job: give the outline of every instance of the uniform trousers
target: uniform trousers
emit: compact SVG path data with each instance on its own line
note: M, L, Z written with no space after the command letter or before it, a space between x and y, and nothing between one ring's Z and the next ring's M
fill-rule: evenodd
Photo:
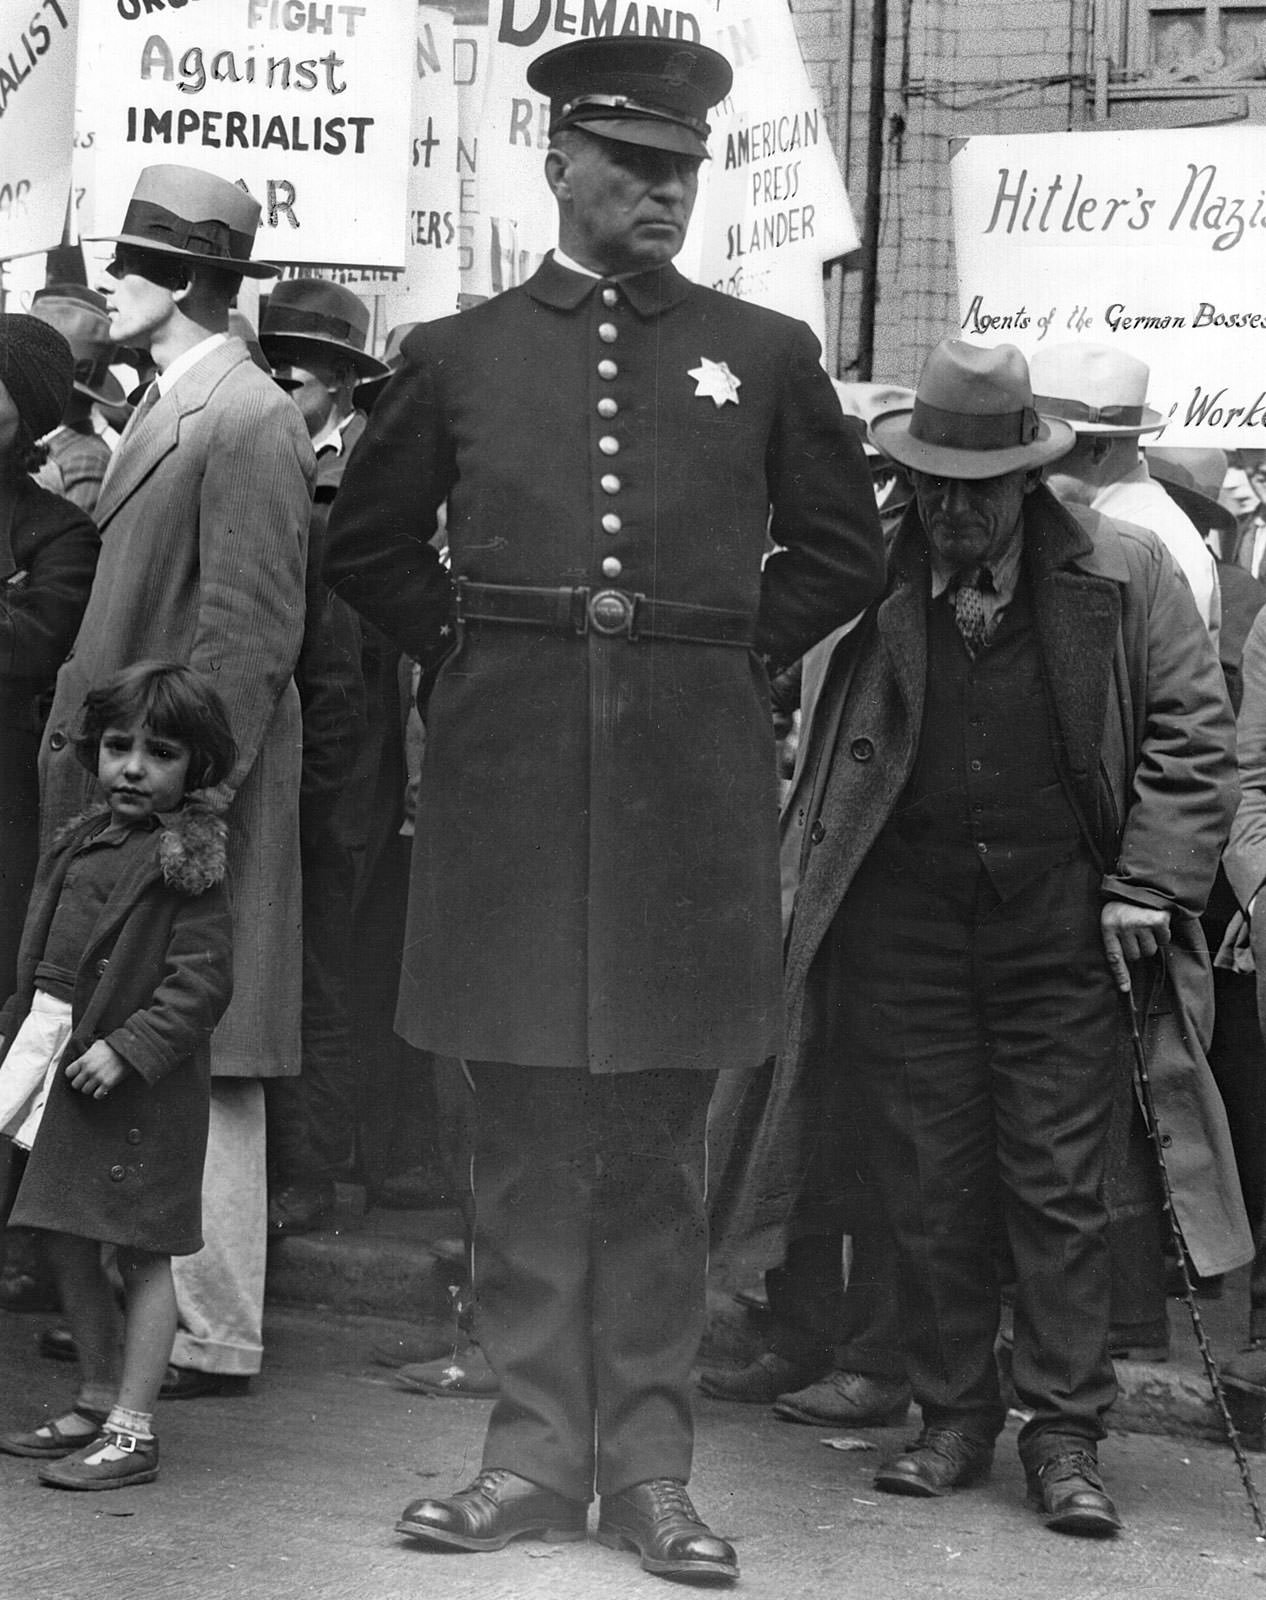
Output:
M175 1257L172 1262L179 1322L171 1356L175 1365L219 1374L245 1376L259 1373L262 1363L262 1321L266 1266L267 1218L264 1093L261 1080L217 1077L212 1079L207 1153L202 1193L203 1249L195 1255Z
M1033 1411L1020 1436L1021 1456L1036 1459L1043 1434L1097 1440L1104 1435L1102 1416L1118 1392L1108 1349L1110 1286L1104 1194L1105 1152L1118 1066L1119 1003L1108 974L1100 938L1098 873L1087 859L1066 860L1003 901L981 868L962 883L925 880L902 851L880 847L863 864L836 919L837 954L850 981L842 987L843 1025L874 1143L874 1162L897 1241L900 1293L910 1379L926 1425L952 1427L981 1442L991 1442L1006 1421L994 1351L1000 1313L999 1232L1013 1255L1016 1282L1013 1378L1020 1403Z
M693 1447L690 1375L704 1331L708 1242L706 1206L706 1119L714 1072L661 1070L597 1076L574 1070L471 1061L475 1106L471 1183L474 1214L473 1276L478 1337L501 1386L485 1440L484 1467L507 1469L581 1504L654 1478L689 1479Z

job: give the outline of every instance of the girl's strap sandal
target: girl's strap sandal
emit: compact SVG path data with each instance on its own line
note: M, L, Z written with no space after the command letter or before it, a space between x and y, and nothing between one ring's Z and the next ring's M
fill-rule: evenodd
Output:
M16 1431L0 1434L0 1452L21 1457L43 1459L59 1459L72 1454L95 1440L107 1419L107 1412L75 1404L69 1413L95 1425L92 1433L66 1433L59 1428L56 1419L26 1431Z

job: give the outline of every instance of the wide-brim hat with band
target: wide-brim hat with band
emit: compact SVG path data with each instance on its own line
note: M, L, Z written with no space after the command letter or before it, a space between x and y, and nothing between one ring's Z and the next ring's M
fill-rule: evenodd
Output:
M1030 373L1037 404L1043 413L1060 417L1072 424L1077 433L1124 437L1156 431L1164 427L1164 417L1145 405L1150 371L1147 364L1118 347L1087 342L1075 342L1037 350L1031 358Z
M365 350L370 328L370 310L352 290L333 282L315 278L302 278L280 282L271 292L260 316L259 343L273 367L288 363L301 365L304 354L316 353L328 360L348 360L363 378L387 375L388 366Z
M718 51L690 41L625 36L578 39L539 56L527 66L528 85L550 99L550 135L574 127L608 139L707 158L708 111L729 93L733 77L730 63Z
M124 389L109 367L118 359L117 347L109 336L110 319L104 296L83 285L68 283L53 283L37 291L32 299L31 314L62 334L70 346L75 363L73 388L87 398L113 407L125 402Z
M927 357L912 403L874 417L870 425L871 438L882 452L909 468L938 476L983 479L1049 463L1070 451L1076 438L1069 424L1039 414L1035 408L1025 356L1014 346L979 347L957 339L945 339Z
M1156 447L1146 449L1146 462L1149 475L1163 486L1178 506L1201 532L1232 532L1239 526L1234 512L1217 501L1229 467L1226 452L1210 447Z
M241 186L200 169L166 164L146 167L140 173L119 234L98 237L202 265L215 266L253 278L275 277L280 269L268 263L249 260L262 208L256 200Z

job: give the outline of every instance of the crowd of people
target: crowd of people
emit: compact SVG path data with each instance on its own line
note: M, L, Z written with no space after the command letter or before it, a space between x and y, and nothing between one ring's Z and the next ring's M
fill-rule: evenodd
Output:
M749 1366L704 1368L703 1391L804 1423L895 1425L917 1404L922 1429L875 1477L882 1492L938 1497L986 1476L1013 1397L1029 1500L1050 1529L1099 1538L1122 1527L1097 1461L1121 1357L1165 1357L1173 1272L1216 1294L1223 1274L1254 1259L1251 1315L1233 1377L1266 1390L1266 1256L1253 1254L1266 1203L1266 1061L1254 973L1266 962L1252 908L1266 872L1266 455L1161 448L1142 361L1087 341L1023 354L946 338L907 388L832 384L804 324L696 286L675 271L728 62L705 46L626 38L577 40L537 58L528 79L552 106L544 175L559 208L558 246L525 284L456 316L394 331L380 360L358 296L319 278L273 285L254 329L233 309L242 278L275 275L251 256L260 207L241 187L187 166L145 168L115 239L107 291L54 281L0 335L0 1133L7 1135L6 1303L63 1308L43 1347L79 1364L72 1405L0 1436L49 1485L84 1492L154 1480L157 1400L246 1391L261 1365L267 1239L321 1225L353 1168L384 1204L447 1192L463 1206L467 1358L428 1373L426 1341L387 1352L422 1389L493 1397L481 1469L469 1485L406 1505L395 1527L423 1547L492 1550L520 1537L583 1540L596 1496L596 1539L670 1579L732 1582L738 1558L691 1502L692 1406L710 1248L764 1230L783 1250L747 1297L761 1307L769 1345ZM367 1054L420 1075L443 1175L385 1161L389 1135L365 1113ZM1156 1095L1150 1128L1130 1078L1130 1022L1146 1043ZM1165 1230L1154 1149L1164 1152L1182 1253Z

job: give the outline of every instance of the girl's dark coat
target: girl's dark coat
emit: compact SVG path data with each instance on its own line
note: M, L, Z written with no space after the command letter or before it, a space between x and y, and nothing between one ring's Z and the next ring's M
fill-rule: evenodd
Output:
M149 851L139 851L108 898L79 964L72 1003L73 1031L61 1061L68 1065L97 1040L106 1040L134 1069L102 1100L78 1093L61 1072L56 1075L11 1221L16 1225L51 1229L167 1254L192 1254L202 1246L200 1194L207 1133L211 1034L231 995L231 924L225 884L225 827L211 812L192 805L162 819ZM74 849L106 819L98 812L67 824L41 862L23 935L16 992L0 1012L0 1048L6 1050L32 1003L34 976Z

